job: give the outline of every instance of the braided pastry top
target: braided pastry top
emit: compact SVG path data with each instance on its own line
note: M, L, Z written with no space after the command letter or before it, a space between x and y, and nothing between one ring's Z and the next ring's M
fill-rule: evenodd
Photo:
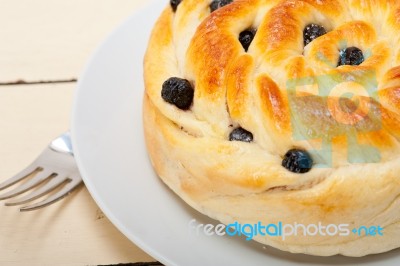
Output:
M394 234L398 234L400 215L394 210L400 195L400 178L396 175L400 170L400 9L400 1L366 0L183 0L172 1L162 14L154 29L145 60L145 78L146 90L144 116L147 144L152 161L160 177L189 204L203 212L226 223L236 220L256 222L271 214L267 221L292 221L342 223L344 219L351 224L378 223ZM393 235L369 241L353 236L345 239L340 237L303 239L293 238L283 243L276 239L262 238L256 240L287 250L320 255L342 254L357 256L389 250L398 246ZM186 95L190 102L183 108L166 99L169 90L190 87L194 90Z

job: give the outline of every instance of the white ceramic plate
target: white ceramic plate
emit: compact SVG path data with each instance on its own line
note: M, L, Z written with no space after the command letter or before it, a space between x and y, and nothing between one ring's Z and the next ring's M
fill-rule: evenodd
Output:
M148 159L145 147L142 125L141 110L144 87L142 79L142 62L151 28L163 8L167 5L167 0L152 2L147 8L134 15L111 34L95 53L88 65L79 83L75 101L72 126L73 142L77 161L87 187L99 206L119 230L132 241L164 264L188 266L227 265L231 266L238 265L349 265L362 264L399 265L400 257L398 251L357 259L339 256L323 258L285 253L253 242L248 242L241 238L197 236L190 231L188 224L193 218L202 223L216 223L190 208L170 191L157 177L153 171Z

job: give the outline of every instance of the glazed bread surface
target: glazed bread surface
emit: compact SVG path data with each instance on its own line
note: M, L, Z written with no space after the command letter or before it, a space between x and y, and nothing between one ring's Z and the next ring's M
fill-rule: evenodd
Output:
M145 93L143 114L146 142L151 161L159 177L188 204L202 213L224 223L303 224L348 224L350 229L362 227L379 226L383 228L383 235L327 235L278 237L257 235L253 240L290 252L326 256L338 254L357 256L383 252L399 247L400 227L400 145L400 1L376 0L236 0L210 12L211 0L182 0L174 7L168 4L154 27L144 62ZM166 101L161 94L166 82L173 77L188 81L193 90L193 99L188 108L180 108ZM288 152L293 150L308 154L313 167L301 170L295 162L283 163ZM305 43L305 29L311 25L316 29L325 29L322 34ZM245 141L232 139L232 131L243 128L250 138ZM248 48L238 38L246 29L252 38ZM355 63L352 51L362 51L362 62Z

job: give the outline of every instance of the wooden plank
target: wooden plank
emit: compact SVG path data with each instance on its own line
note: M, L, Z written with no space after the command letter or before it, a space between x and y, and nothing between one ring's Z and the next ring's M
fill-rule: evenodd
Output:
M0 82L8 82L23 79L29 81L43 79L64 79L77 78L94 50L109 33L136 10L145 5L146 1L134 0L47 0L34 1L28 0L0 0Z
M155 260L142 251L121 234L109 221L100 210L92 199L84 186L67 198L51 206L38 211L26 213L19 213L18 208L0 206L0 265L77 265L81 266L85 265L112 264ZM47 85L35 85L5 86L0 88L0 182L11 176L23 168L35 158L53 137L68 129L75 84Z

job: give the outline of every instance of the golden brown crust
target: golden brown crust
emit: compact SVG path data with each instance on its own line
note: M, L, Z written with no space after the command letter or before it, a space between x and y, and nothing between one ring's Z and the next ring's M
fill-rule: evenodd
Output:
M285 250L318 255L342 254L352 256L383 252L400 246L397 238L400 234L400 216L398 212L400 192L400 144L400 24L398 20L400 5L399 1L363 0L238 0L210 14L208 5L211 1L183 0L175 13L168 6L160 17L154 28L144 62L146 94L144 101L144 124L147 147L154 167L164 182L189 204L198 210L225 223L237 222L250 223L264 222L341 224L346 222L354 227L376 225L384 226L385 234L376 238L352 235L347 237L288 237L285 241L271 237L256 237L257 241ZM172 76L189 80L194 85L195 93L193 103L189 111L182 111L162 99L160 93L163 82ZM291 147L313 151L315 166L310 172L302 175L292 173L281 166L283 156ZM352 46L359 47L367 56L360 66L337 66L340 50ZM310 23L322 24L329 32L303 47L303 28ZM228 141L228 136L232 129L240 126L254 134L254 141L250 143ZM257 28L257 35L246 53L238 40L240 31ZM351 99L342 97L345 93L353 95Z

